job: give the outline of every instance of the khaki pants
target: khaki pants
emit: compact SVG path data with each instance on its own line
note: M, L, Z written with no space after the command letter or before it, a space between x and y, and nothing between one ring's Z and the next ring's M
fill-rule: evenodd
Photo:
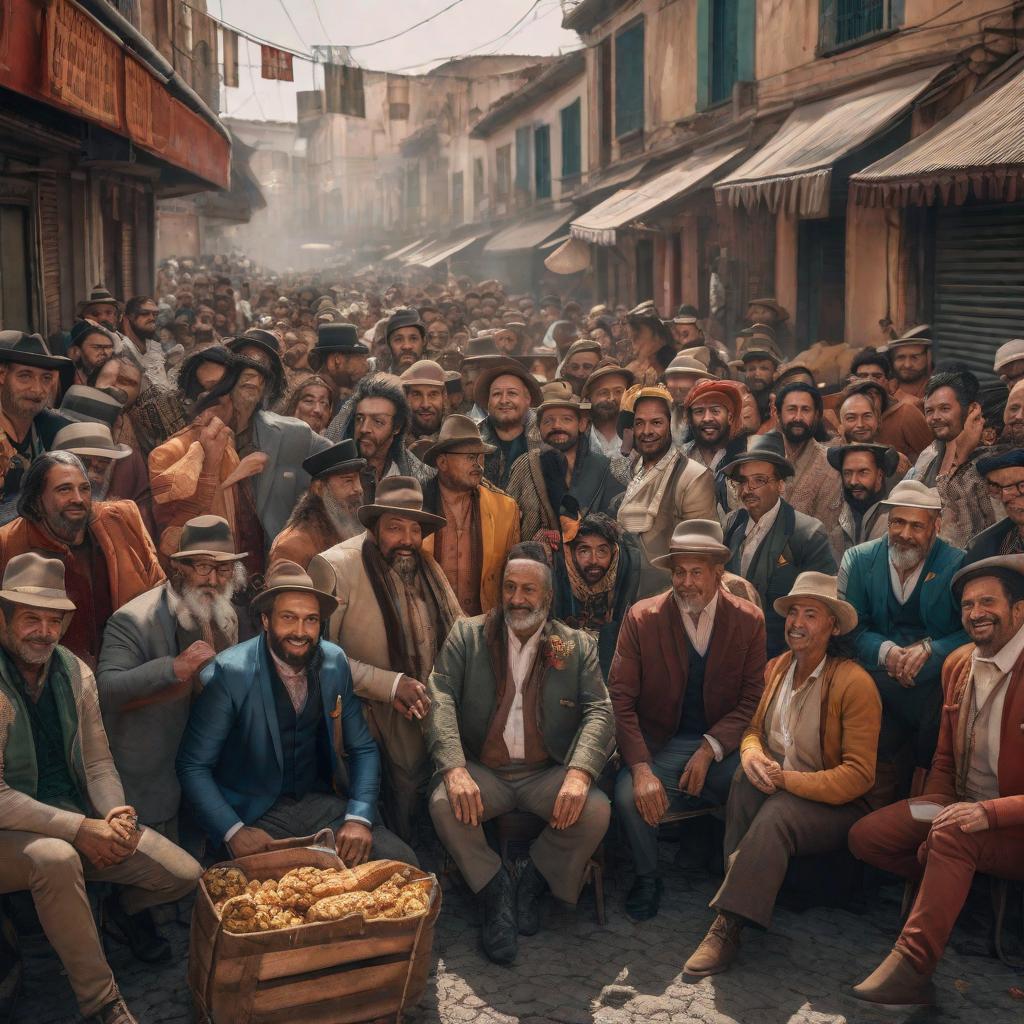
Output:
M546 880L556 898L573 905L577 902L586 865L606 832L610 816L610 802L603 792L591 785L581 816L572 827L559 831L546 826L530 847L530 856L537 869ZM468 762L466 767L480 789L485 821L515 810L530 812L546 821L550 818L567 769L561 765L536 771L522 772L495 772L478 763ZM439 838L456 862L464 879L474 893L483 889L501 867L501 859L488 844L482 827L460 823L452 811L445 786L441 782L431 795L429 809Z
M830 852L845 847L850 828L868 810L864 800L837 806L811 801L783 791L769 795L761 792L741 773L737 773L729 795L724 850L726 861L725 879L710 905L714 909L734 914L765 928L769 927L775 902L792 856Z
M116 997L117 988L106 960L86 892L85 881L104 881L129 887L121 896L123 908L131 915L156 905L177 900L194 889L203 869L192 857L148 827L143 832L136 852L120 864L99 871L82 860L70 842L33 833L0 830L0 894L29 889L44 932L61 960L83 1016L89 1016Z

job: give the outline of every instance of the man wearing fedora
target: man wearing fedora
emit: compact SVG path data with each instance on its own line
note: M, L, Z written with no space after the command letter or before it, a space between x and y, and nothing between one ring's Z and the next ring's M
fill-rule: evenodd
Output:
M633 374L609 357L601 361L583 384L581 396L584 402L589 402L591 427L588 433L591 448L607 457L612 465L612 473L626 486L629 479L629 461L622 453L622 440L618 431L618 423L623 397L634 381Z
M122 305L103 284L99 283L91 291L88 297L78 303L76 314L78 320L91 320L100 324L110 331L116 331L122 314Z
M746 449L721 470L733 481L741 507L730 514L724 528L725 542L732 552L726 568L750 581L759 595L765 614L768 658L775 657L785 649L783 617L774 611L774 600L788 594L799 574L806 571L835 574L836 565L825 529L820 522L796 510L783 496L794 470L786 458L781 435L773 433L748 437Z
M775 428L775 419L772 401L772 389L777 371L783 360L777 348L774 333L769 329L749 329L741 339L742 344L737 353L742 363L743 381L755 399L760 420L759 433L764 433Z
M977 873L1018 881L1024 880L1024 731L1020 724L1024 719L1024 555L996 555L962 567L952 578L952 591L960 609L961 623L971 642L953 652L942 666L943 712L938 744L922 796L886 806L858 822L849 835L850 850L860 859L918 884L914 901L892 950L872 974L853 988L853 996L866 1002L909 1007L934 1002L932 978Z
M425 685L441 643L463 610L437 560L423 550L423 539L445 524L444 517L425 511L420 483L412 477L392 476L380 481L374 501L361 506L357 516L367 531L312 558L308 571L321 587L337 597L337 609L330 618L327 633L346 653L350 661L355 692L366 701L366 714L385 755L384 802L392 828L408 842L411 838L430 771L420 723L429 710Z
M599 342L588 338L576 341L571 345L559 367L558 378L569 382L574 394L580 397L584 385L589 376L596 368L602 357L602 350Z
M280 353L280 342L277 334L269 330L258 328L251 328L242 335L226 341L226 347L234 355L246 364L261 367L264 384L260 394L262 407L272 407L280 400L284 389L284 366Z
M691 439L686 414L686 398L696 383L703 380L712 380L716 379L699 356L705 355L706 349L699 349L680 354L674 357L663 374L665 386L672 396L672 434L674 443L680 446L684 445Z
M307 360L311 370L324 374L332 380L338 391L339 400L347 400L358 381L367 374L370 347L360 342L356 326L348 323L325 323L318 326L316 346L308 353Z
M746 437L741 431L742 403L742 386L733 381L710 377L697 380L687 394L684 403L687 434L692 439L682 445L683 452L690 458L703 465L714 475L718 518L724 522L731 508L727 478L722 468L746 449Z
M78 456L85 468L91 487L92 501L105 501L109 497L113 498L120 497L110 493L114 469L117 463L129 457L132 451L127 445L114 443L108 426L104 423L83 421L71 423L59 431L52 444L51 451L66 451Z
M875 780L875 756L881 717L880 703L870 676L853 660L839 654L834 641L857 626L856 610L837 596L835 576L806 571L797 578L789 594L774 600L774 611L785 619L786 651L767 665L763 692L740 745L741 770L731 788L726 812L725 877L710 905L717 915L707 934L683 967L684 974L702 977L726 971L738 954L742 928L750 923L768 930L777 896L792 857L845 849L849 830L874 805L870 796Z
M423 486L424 509L446 520L424 539L422 550L433 556L447 578L464 614L471 616L487 612L497 605L500 597L500 574L509 550L520 538L520 512L515 501L486 482L483 473L484 459L494 448L482 441L477 424L468 417L453 413L444 421L437 439L423 454L426 465L437 469L437 475Z
M136 1024L121 998L101 944L85 885L86 881L112 882L117 889L105 901L106 932L129 946L135 956L147 963L166 963L172 958L169 945L156 930L148 909L180 899L194 889L202 869L189 855L153 829L139 827L135 809L128 805L104 732L95 681L91 670L59 641L77 609L66 593L62 562L29 551L6 562L0 593L0 881L0 892L30 891L42 929L61 961L84 1019L97 1024Z
M346 653L321 637L322 627L337 606L336 598L318 588L308 574L297 564L281 560L267 573L266 588L253 599L253 611L260 616L261 634L220 653L201 671L202 690L193 704L175 763L182 790L198 822L214 844L224 844L234 858L263 851L272 840L314 834L325 826L333 830L338 854L350 867L372 858L416 862L412 851L377 823L376 810L380 777L380 756L354 692Z
M402 373L400 379L408 402L410 415L407 444L425 439L431 441L435 439L448 412L445 372L436 361L424 359L416 362Z
M873 676L882 701L883 714L878 756L880 769L888 772L902 750L909 744L916 766L926 767L931 763L939 728L941 704L940 672L946 657L967 641L950 583L963 562L964 552L944 542L939 535L943 510L938 493L915 479L898 484L882 504L888 513L887 535L848 550L843 558L839 575L839 594L855 608L860 622L852 638L859 663Z
M272 544L268 558L268 565L282 558L294 562L306 569L314 556L362 532L362 527L355 514L363 502L362 472L367 462L359 456L355 440L347 439L306 459L302 465L311 478L309 490L300 498L283 529Z
M165 577L136 505L130 501L93 501L90 480L80 459L69 451L51 451L39 456L29 469L18 502L19 517L0 529L0 568L13 558L28 551L45 552L63 560L67 576L67 589L78 610L64 638L65 645L92 668L96 665L101 645L104 625L111 614L141 593L163 582Z
M506 491L518 504L521 514L520 533L527 540L537 539L539 532L554 547L560 546L562 534L560 518L568 510L562 503L571 498L568 512L573 516L609 512L615 498L623 492L625 486L612 474L609 458L591 448L587 428L589 407L584 404L565 381L552 381L541 388L542 400L535 410L539 434L545 447L533 449L518 458L510 471Z
M726 804L731 779L739 763L738 748L764 686L765 646L764 614L753 605L722 588L723 567L731 554L717 520L692 519L676 526L667 553L654 561L672 575L668 593L638 601L625 615L607 683L615 713L617 743L623 763L615 787L615 810L629 841L636 875L626 902L627 912L636 920L648 920L658 912L663 886L658 870L657 825L667 811Z
M512 551L502 574L502 603L483 616L458 620L438 655L428 684L432 706L425 730L436 773L428 807L438 834L482 908L482 947L490 960L508 965L517 955L518 935L535 935L541 927L540 900L547 890L564 903L576 905L588 861L606 832L610 814L608 798L593 783L601 775L613 742L612 713L593 638L550 618L553 595L551 570L546 562L531 559L522 544ZM546 823L517 872L515 891L508 869L487 843L483 823L513 810L528 812Z
M539 447L541 443L533 410L541 401L541 391L536 379L519 363L509 358L484 365L475 384L475 402L486 414L480 425L481 438L494 449L485 459L484 474L491 483L503 490L507 487L512 466L519 457Z
M889 493L889 480L897 470L900 454L890 447L866 442L855 442L828 448L827 455L829 465L839 473L842 482L843 500L838 519L830 534L830 540L835 557L838 563L849 548L885 535L887 531L887 512L881 503Z
M178 550L171 555L169 580L129 601L107 620L96 676L107 736L128 797L142 822L175 839L180 795L174 762L194 694L198 692L198 671L219 652L238 643L238 620L232 598L245 587L244 553L237 553L227 520L207 514L187 522L181 533Z
M52 355L41 336L10 330L0 331L0 425L14 453L4 478L0 504L7 504L17 499L25 473L33 460L52 447L53 438L69 421L49 408L55 393L73 383L74 365L68 358Z
M90 375L115 354L115 335L100 324L85 320L80 320L74 324L70 332L67 350L68 356L75 365L75 383L85 385Z
M701 463L689 457L673 444L671 432L671 395L662 385L637 388L632 397L633 445L640 458L618 508L617 519L623 529L640 536L645 562L639 594L644 597L663 592L671 584L668 570L654 564L653 560L668 553L672 534L677 524L692 519L715 518L716 501L713 475Z

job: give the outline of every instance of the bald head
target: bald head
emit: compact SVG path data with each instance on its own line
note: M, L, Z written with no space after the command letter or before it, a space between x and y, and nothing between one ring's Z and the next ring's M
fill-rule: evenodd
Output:
M1024 379L1015 384L1010 390L1004 412L1004 425L1003 440L1011 443L1016 446L1024 446Z
M848 397L840 407L840 424L843 435L848 443L874 443L879 429L879 420L877 408L871 398L864 394L855 394Z

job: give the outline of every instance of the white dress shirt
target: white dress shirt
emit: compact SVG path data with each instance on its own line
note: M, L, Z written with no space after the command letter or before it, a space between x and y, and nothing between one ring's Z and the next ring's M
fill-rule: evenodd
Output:
M794 656L775 700L775 707L768 739L770 749L784 758L783 769L790 770L794 744L793 735L793 727L807 701L809 694L813 694L820 700L816 685L824 669L827 659L827 654L811 672L798 693L794 692L795 675L797 662Z
M690 613L686 612L678 595L673 591L674 599L690 643L701 657L705 656L710 643L718 601L718 590L699 614L695 624ZM718 740L709 734L703 734L712 749L716 762L723 760L724 752Z
M741 574L745 577L756 552L775 523L781 506L781 499L756 522L751 517L748 520L741 548L740 564Z
M511 629L507 627L508 655L508 668L510 678L515 687L515 693L503 733L503 739L512 761L525 761L525 729L523 707L523 688L532 668L539 649L543 628L543 622L535 632L525 643L521 642Z

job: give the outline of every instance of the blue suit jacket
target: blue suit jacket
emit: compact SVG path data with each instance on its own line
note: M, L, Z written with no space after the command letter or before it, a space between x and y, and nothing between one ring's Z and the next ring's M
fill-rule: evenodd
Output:
M839 576L840 595L857 609L859 624L851 635L859 662L870 670L878 667L878 654L883 641L890 639L888 627L890 583L888 536L849 548L844 555ZM964 551L936 538L924 565L921 587L921 612L925 634L932 640L932 654L919 673L919 679L937 679L946 656L969 640L962 627L960 612L951 590L951 581L964 559Z
M218 844L238 821L247 825L259 819L279 797L282 783L283 760L265 636L261 635L222 652L202 672L203 691L193 704L175 764L181 787L204 831ZM348 659L340 647L321 640L319 677L327 736L333 737L333 712L340 697L343 746L349 777L347 815L374 821L380 774L379 752L364 719L361 700L353 694ZM344 772L331 741L331 769L335 778Z

